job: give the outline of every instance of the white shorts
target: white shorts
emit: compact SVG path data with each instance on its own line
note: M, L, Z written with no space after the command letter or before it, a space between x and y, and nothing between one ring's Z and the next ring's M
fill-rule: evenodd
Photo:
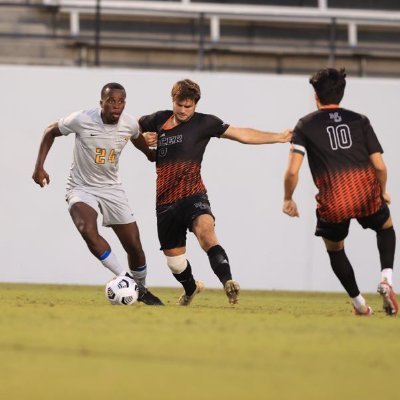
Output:
M67 190L66 199L69 211L73 205L78 202L83 202L93 208L99 215L100 212L103 216L103 226L107 226L121 224L126 224L135 222L135 217L129 205L125 192L122 187L116 186L118 187L106 188L97 188L77 187L73 189Z

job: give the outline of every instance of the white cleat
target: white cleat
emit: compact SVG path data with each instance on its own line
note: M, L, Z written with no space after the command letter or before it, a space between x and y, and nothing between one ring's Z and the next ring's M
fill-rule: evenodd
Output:
M386 313L387 315L394 316L397 314L398 310L398 304L392 286L385 281L383 281L378 285L377 292L381 295L383 302L383 309Z
M184 306L189 306L195 296L199 293L204 290L205 287L203 282L199 281L195 281L196 285L196 288L192 295L188 295L184 292L180 297L178 300L177 305Z
M228 298L230 304L238 304L239 300L240 287L239 283L233 280L229 280L225 283L224 288L225 292Z

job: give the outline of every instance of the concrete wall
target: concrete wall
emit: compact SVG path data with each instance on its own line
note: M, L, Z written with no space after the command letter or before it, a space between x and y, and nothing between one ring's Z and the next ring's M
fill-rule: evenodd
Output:
M64 199L64 188L71 160L74 136L57 138L45 164L52 180L47 189L40 189L31 179L41 134L48 124L73 111L98 105L100 89L105 82L117 81L125 86L128 94L126 110L138 116L170 107L170 88L176 80L188 77L199 82L203 95L198 107L198 111L215 114L235 126L246 126L278 131L295 125L299 117L314 110L313 92L306 76L289 76L132 70L88 69L1 66L0 70L2 137L3 148L0 162L2 174L0 218L1 223L0 244L1 255L0 281L50 283L102 284L112 276L89 252L72 223ZM334 291L342 290L331 270L321 239L314 237L314 187L305 161L296 197L302 217L292 220L281 212L283 191L282 179L287 160L289 145L248 146L226 140L213 139L208 147L203 164L203 174L215 215L217 233L230 258L234 274L244 288ZM396 224L399 220L399 136L397 122L400 81L350 78L342 105L368 115L383 145L389 172L388 189L392 196L392 214ZM155 167L129 144L120 160L123 181L138 221L149 267L148 284L152 286L177 286L158 248L155 214ZM379 278L379 260L373 231L364 231L353 222L347 244L347 252L355 268L361 290L374 291ZM218 287L219 283L211 272L206 255L201 250L191 234L188 243L188 255L197 278L204 280L208 287ZM119 258L125 262L124 252L110 229L101 228L102 234L108 239Z

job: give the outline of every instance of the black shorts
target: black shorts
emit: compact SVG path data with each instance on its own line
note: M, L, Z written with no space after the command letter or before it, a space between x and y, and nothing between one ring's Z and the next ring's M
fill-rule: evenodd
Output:
M160 245L160 249L163 250L186 246L186 235L188 228L191 232L192 230L193 221L199 216L203 214L209 214L215 219L214 214L213 216L207 194L198 194L183 199L171 204L157 207L157 228Z
M329 240L336 242L342 241L347 237L351 219L347 220L340 223L329 223L320 218L317 210L317 224L315 234L316 236L320 236ZM357 218L357 220L361 226L365 229L371 229L377 231L381 229L384 224L390 216L390 211L386 203L383 203L380 209L375 213L366 217Z

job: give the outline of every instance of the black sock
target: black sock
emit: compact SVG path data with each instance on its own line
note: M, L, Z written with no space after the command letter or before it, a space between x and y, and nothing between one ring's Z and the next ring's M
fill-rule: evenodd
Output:
M394 257L396 245L396 236L393 227L377 231L377 242L380 258L381 266L381 270L388 268L393 268L394 262Z
M196 284L194 278L192 274L192 270L189 261L187 261L187 266L184 271L178 274L173 274L173 275L177 281L181 283L184 288L185 292L188 296L190 296L195 292L196 288Z
M226 253L223 248L219 245L214 245L216 246L211 247L207 252L212 270L217 276L223 285L225 285L226 281L231 280L232 278L228 257Z
M355 278L354 272L352 267L345 253L344 249L338 251L328 251L332 268L335 274L350 297L357 297L360 293Z

